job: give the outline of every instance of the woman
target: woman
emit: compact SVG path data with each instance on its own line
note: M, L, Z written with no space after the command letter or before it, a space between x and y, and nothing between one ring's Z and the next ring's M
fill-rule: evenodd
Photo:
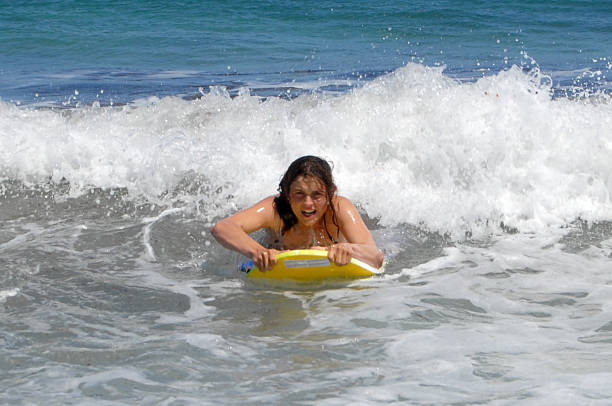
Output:
M304 156L294 161L290 166L280 182L278 196L271 196L246 209L218 222L211 230L214 237L225 247L239 252L252 259L255 265L262 271L272 268L277 262L276 255L284 250L309 248L328 249L328 259L339 265L347 265L353 257L378 268L382 267L383 255L378 248L356 208L348 199L336 195L336 187L333 181L331 167L325 160L314 156ZM253 239L247 234L263 228L268 230L269 243L267 248Z

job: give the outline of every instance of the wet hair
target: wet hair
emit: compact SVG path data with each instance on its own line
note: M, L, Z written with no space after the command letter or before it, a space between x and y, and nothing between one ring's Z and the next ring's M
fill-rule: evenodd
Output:
M282 220L282 234L284 234L292 228L297 222L297 218L293 212L290 205L289 198L290 188L293 182L300 176L307 177L312 177L320 180L325 186L328 204L332 212L332 221L335 226L339 228L336 214L332 200L336 188L333 179L331 166L327 161L315 156L304 156L292 162L280 182L278 189L279 194L274 200L276 209ZM327 229L327 225L325 224L325 230L330 240L335 241ZM322 219L325 221L325 215Z

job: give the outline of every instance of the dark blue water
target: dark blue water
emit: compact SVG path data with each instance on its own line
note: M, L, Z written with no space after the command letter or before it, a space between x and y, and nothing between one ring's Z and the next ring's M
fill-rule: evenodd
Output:
M612 6L610 2L570 1L546 2L516 1L493 4L486 2L421 1L413 2L389 1L372 3L356 2L233 1L225 2L54 1L50 2L27 1L22 3L4 2L0 7L0 99L17 103L56 103L125 102L152 95L198 95L200 86L222 85L232 90L246 85L262 95L281 94L294 82L311 83L310 88L319 88L336 79L362 80L375 77L411 62L444 67L449 75L470 80L517 65L529 69L537 66L554 77L557 88L577 85L591 89L609 89L612 52Z

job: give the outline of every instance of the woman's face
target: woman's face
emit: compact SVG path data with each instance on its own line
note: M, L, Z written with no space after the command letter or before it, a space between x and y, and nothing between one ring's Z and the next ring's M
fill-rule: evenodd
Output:
M293 182L290 187L289 196L289 202L293 212L298 220L298 224L308 227L312 227L321 221L328 207L327 191L325 185L320 179L310 176L299 176Z

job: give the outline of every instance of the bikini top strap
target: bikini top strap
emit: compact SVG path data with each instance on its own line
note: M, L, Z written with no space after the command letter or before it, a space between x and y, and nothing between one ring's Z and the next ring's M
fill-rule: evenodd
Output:
M332 244L335 244L339 242L331 235L331 234L328 229L326 221L326 217L324 214L323 219L325 231ZM339 228L338 231L339 233Z

